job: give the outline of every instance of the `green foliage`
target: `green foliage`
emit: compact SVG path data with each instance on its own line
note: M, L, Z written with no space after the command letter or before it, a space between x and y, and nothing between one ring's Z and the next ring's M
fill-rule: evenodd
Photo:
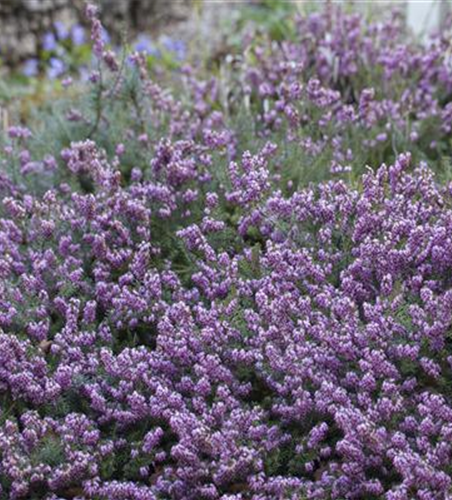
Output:
M241 44L241 31L245 29L249 29L250 24L258 27L260 31L269 35L274 41L281 41L285 39L289 39L295 35L294 29L293 18L296 12L296 3L283 0L265 0L254 5L245 4L242 8L234 30L234 34L229 38L232 46Z
M49 434L42 439L38 448L34 450L30 457L31 463L35 465L42 464L48 465L51 467L56 467L65 461L65 455L63 447L58 437L49 433Z

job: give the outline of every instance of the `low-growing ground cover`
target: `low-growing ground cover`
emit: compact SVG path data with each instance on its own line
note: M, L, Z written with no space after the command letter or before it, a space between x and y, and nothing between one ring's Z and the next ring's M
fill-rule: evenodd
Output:
M398 15L372 21L336 8L305 14L294 23L282 12L280 21L258 32L243 31L245 50L224 60L163 69L143 53L115 53L106 45L95 7L88 7L94 53L99 63L86 84L66 82L70 96L23 125L10 127L2 145L0 233L0 498L10 499L214 500L333 499L444 500L452 495L452 350L451 345L452 187L447 178L451 110L449 100L452 78L448 37L442 32L426 47L409 38Z

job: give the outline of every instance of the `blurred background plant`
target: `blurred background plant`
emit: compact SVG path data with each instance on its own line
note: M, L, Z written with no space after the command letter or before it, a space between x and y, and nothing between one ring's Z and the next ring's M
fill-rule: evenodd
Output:
M410 150L415 161L426 160L446 180L450 175L451 141L449 135L452 112L448 104L451 93L450 45L447 24L441 33L424 42L409 32L405 23L406 13L401 8L376 12L346 2L340 7L310 2L296 3L279 0L265 0L213 8L202 2L193 2L189 19L165 32L128 32L123 24L121 35L102 32L103 42L121 61L120 77L110 76L98 84L88 81L98 63L92 52L89 28L85 25L56 22L41 36L38 53L7 73L0 87L3 127L20 122L35 131L29 146L30 156L38 162L45 152L58 158L59 152L74 140L95 139L112 157L125 132L129 145L121 160L126 179L134 167L150 163L155 147L168 132L168 119L156 127L145 110L154 105L144 94L136 66L131 63L130 54L137 50L144 57L149 75L195 120L204 120L213 112L221 113L224 128L231 133L230 153L219 160L219 171L226 169L231 158L262 147L270 139L280 146L284 181L291 187L336 176L352 180L368 166L377 167L383 162L390 163L398 153Z

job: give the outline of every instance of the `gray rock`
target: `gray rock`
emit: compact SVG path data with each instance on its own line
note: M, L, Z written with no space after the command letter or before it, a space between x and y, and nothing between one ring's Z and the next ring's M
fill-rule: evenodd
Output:
M35 57L40 51L43 35L47 32L54 29L54 22L62 22L67 25L75 23L84 23L84 0L0 0L0 55L4 63L12 68L25 59L31 57ZM97 0L101 13L101 20L114 40L119 41L124 30L131 36L144 31L149 33L158 32L172 24L185 20L190 14L190 8L191 0L172 1L166 0Z

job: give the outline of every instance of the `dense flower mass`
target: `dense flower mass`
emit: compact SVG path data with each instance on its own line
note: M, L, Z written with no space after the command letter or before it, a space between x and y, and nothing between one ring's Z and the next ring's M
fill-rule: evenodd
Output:
M367 25L361 17L328 10L301 18L296 26L301 37L278 43L256 42L228 80L198 78L195 68L182 68L178 82L186 89L179 100L150 77L144 53L134 53L126 63L106 46L94 6L88 10L99 68L89 76L94 89L94 114L71 107L64 130L73 132L58 152L50 142L43 153L38 131L11 126L3 145L0 189L0 499L151 500L223 500L328 499L445 500L452 496L452 184L441 183L428 161L438 161L423 141L433 133L439 147L446 148L452 114L446 102L452 80L443 39L437 36L429 47L412 46L401 36L398 16L385 23ZM239 100L250 115L254 149L248 149L234 115ZM417 70L416 87L399 89L397 79ZM130 113L118 135L114 123L122 106ZM317 176L316 168L324 168L321 183L305 184Z

